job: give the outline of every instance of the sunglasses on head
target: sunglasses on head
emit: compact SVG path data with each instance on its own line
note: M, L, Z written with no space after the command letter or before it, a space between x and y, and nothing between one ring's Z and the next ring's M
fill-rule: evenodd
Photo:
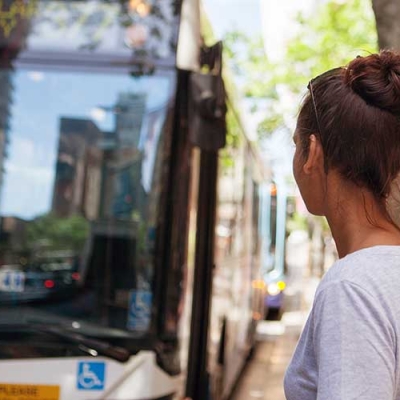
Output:
M336 75L337 72L344 70L344 67L336 67L325 72L311 79L308 84L307 87L310 93L316 119L319 132L321 135L321 127L317 110L313 87L314 84L319 81L330 76Z

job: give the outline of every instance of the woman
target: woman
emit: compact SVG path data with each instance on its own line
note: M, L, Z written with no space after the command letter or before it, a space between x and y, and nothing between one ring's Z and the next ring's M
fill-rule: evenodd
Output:
M396 208L393 200L398 194L400 166L400 55L387 50L364 57L358 57L349 63L347 67L333 69L310 81L308 86L309 92L301 108L294 137L296 148L293 164L294 175L308 210L313 214L326 216L337 246L339 259L328 271L318 287L312 309L286 374L284 384L287 400L348 400L352 399L375 400L400 399L400 231L396 223L397 216L390 211Z

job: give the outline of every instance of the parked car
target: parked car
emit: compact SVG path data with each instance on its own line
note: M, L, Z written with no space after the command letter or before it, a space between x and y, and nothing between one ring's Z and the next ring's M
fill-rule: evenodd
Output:
M78 257L67 254L53 254L50 256L38 257L30 261L17 264L0 265L0 304L41 301L51 298L59 298L68 297L76 291L80 277L77 269L78 265Z

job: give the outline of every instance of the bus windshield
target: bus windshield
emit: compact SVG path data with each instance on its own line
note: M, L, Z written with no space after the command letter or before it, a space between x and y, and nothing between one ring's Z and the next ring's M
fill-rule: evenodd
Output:
M0 324L7 324L10 309L18 315L33 319L45 317L46 322L76 319L114 331L118 329L134 336L146 334L150 330L153 293L154 261L165 178L167 122L174 91L174 74L132 77L128 73L80 72L63 69L45 69L24 67L0 70L0 281Z

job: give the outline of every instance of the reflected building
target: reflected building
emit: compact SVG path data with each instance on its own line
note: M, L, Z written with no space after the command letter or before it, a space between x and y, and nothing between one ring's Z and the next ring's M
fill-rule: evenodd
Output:
M115 113L115 130L109 131L102 131L93 121L86 119L62 117L60 121L60 131L55 181L53 195L52 210L57 216L66 217L76 214L82 215L89 220L95 220L101 218L131 218L134 209L146 203L140 201L140 188L138 184L141 180L141 153L139 146L143 123L146 113L146 93L120 93L117 103L110 109Z
M162 171L164 159L162 155L164 150L161 134L164 128L166 116L165 110L165 106L161 106L148 112L145 119L145 135L143 135L142 144L141 177L141 186L146 193L161 193L161 179L157 182L153 181L155 176L162 176ZM152 196L147 196L147 205L148 221L151 226L155 226L158 213L158 204L159 206L158 196L150 195Z
M14 70L12 67L12 63L24 47L31 27L31 17L35 11L36 5L34 1L28 2L22 2L17 5L9 1L0 3L0 11L8 17L0 17L0 65L1 69L0 74L0 107L0 198L2 197L4 177L5 171L4 166L7 155L7 148L9 141L9 135L14 86L13 84ZM18 256L13 255L14 251L20 252L26 239L26 221L17 217L0 215L0 265L17 262Z
M12 80L14 72L10 69L4 69L0 71L0 93L3 93L0 97L0 200L3 195L3 186L5 170L4 166L7 156L7 146L9 142L9 135L11 114L10 110L13 102L12 96L14 88ZM13 262L12 252L7 249L18 248L25 238L24 234L25 225L24 221L18 218L8 217L0 215L0 264ZM0 42L2 40L0 34Z
M3 94L0 98L0 195L2 190L4 175L4 165L7 152L6 149L8 141L8 136L10 121L10 109L12 102L12 98L13 86L12 82L13 72L10 70L2 70L0 73L0 92Z
M116 115L116 133L118 140L118 148L138 148L139 144L143 120L146 112L146 103L147 93L133 93L129 92L127 93L120 93L118 99L117 103L114 108Z
M60 132L52 207L53 212L58 216L63 217L79 214L89 220L114 219L133 220L136 214L145 219L148 212L155 214L155 204L149 204L148 193L152 190L154 170L159 169L157 154L161 145L158 140L165 121L165 106L150 110L146 109L147 93L120 93L115 105L103 108L115 113L114 130L102 131L92 120L64 117L60 119Z
M7 217L3 216L0 220L0 266L7 264L18 264L20 261L20 256L25 249L24 243L25 244L27 237L27 230L26 232L27 223L25 220L15 217Z
M12 93L14 89L12 81L14 73L12 63L26 44L26 40L31 28L31 18L36 9L36 1L20 2L2 1L0 4L0 12L3 14L0 19L0 65L2 69L0 73L0 92L2 95L0 98L0 195L2 190L4 175L4 164L7 153L8 133L10 125L10 110L12 102Z
M86 219L91 220L98 218L100 206L101 184L101 180L103 157L103 152L99 147L99 143L103 135L101 131L93 121L87 119L67 118L61 118L60 123L60 133L57 160L55 181L53 195L52 210L57 216L66 217L76 214L83 215Z
M115 130L114 135L110 132L104 135L104 155L102 216L110 218L131 219L135 210L144 211L146 204L145 194L141 185L142 165L141 137L145 126L144 122L147 115L146 106L147 94L128 92L119 94L117 102L111 109L115 112Z

